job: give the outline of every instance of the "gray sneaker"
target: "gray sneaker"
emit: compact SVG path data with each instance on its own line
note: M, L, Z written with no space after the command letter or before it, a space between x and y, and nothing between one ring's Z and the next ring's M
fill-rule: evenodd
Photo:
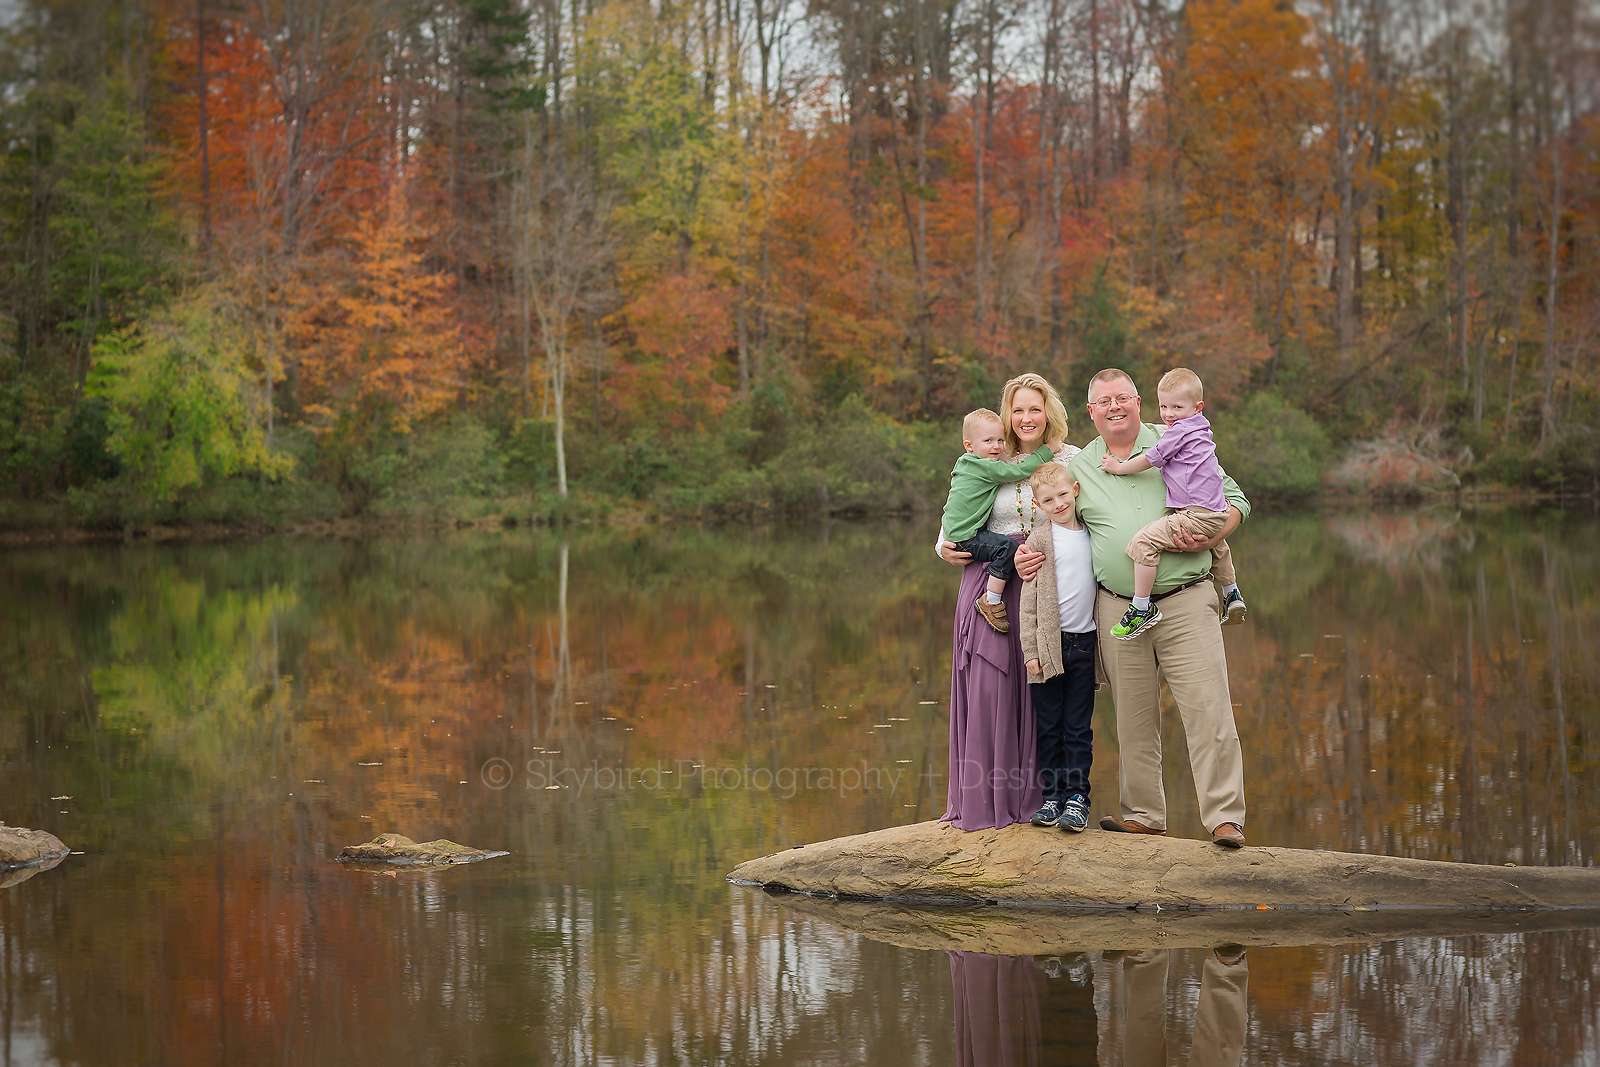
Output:
M1032 817L1030 821L1033 826L1048 827L1056 826L1062 814L1063 806L1060 801L1048 800Z
M1246 617L1247 607L1236 587L1233 591L1224 595L1219 611L1222 625L1233 625L1243 623Z
M1087 800L1082 794L1073 794L1067 798L1056 823L1061 829L1072 832L1082 832L1087 826L1089 815Z

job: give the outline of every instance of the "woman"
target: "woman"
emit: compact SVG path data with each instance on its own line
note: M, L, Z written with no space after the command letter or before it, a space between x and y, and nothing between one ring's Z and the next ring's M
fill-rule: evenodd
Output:
M985 591L986 568L946 540L941 529L937 552L949 563L964 567L955 617L950 716L950 781L947 810L942 819L965 831L1001 826L1030 819L1043 801L1037 774L1035 727L1018 630L996 633L971 607ZM1005 423L1007 459L1018 460L1047 443L1056 459L1065 464L1079 450L1066 444L1067 414L1056 390L1042 377L1028 372L1013 379L1005 385L1000 412ZM1000 487L986 528L1022 543L1032 529L1035 515L1030 484L1023 481ZM1003 594L1008 618L1019 619L1020 584L1012 581ZM1024 564L1033 553L1019 547L1018 564Z

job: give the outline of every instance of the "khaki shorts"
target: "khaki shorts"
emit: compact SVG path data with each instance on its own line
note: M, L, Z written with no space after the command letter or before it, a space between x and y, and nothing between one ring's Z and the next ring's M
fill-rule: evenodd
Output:
M1200 539L1209 540L1221 531L1228 518L1228 511L1217 512L1198 507L1187 507L1167 515L1145 526L1128 543L1126 553L1136 565L1157 566L1162 552L1185 552L1189 550L1179 546L1174 537L1180 530Z

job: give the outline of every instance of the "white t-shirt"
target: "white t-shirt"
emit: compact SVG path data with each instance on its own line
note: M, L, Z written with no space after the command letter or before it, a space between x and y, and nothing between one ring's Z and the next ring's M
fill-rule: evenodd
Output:
M1084 528L1076 530L1052 524L1051 529L1061 631L1071 633L1084 633L1095 629L1093 613L1096 590L1088 530Z

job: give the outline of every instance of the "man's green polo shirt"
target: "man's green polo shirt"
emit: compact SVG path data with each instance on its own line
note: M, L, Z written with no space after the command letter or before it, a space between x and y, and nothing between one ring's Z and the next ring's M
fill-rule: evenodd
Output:
M1166 490L1160 471L1154 468L1132 475L1117 476L1101 470L1100 462L1107 449L1102 439L1098 437L1073 457L1068 469L1082 487L1077 502L1078 515L1090 533L1093 568L1097 582L1120 595L1132 597L1134 588L1134 567L1125 550L1128 542L1147 524L1167 514ZM1154 588L1156 595L1178 588L1205 576L1212 566L1210 552L1163 552ZM1130 458L1155 444L1166 427L1143 423ZM1243 518L1250 516L1250 505L1233 480L1224 473L1224 490L1228 503L1238 508Z

